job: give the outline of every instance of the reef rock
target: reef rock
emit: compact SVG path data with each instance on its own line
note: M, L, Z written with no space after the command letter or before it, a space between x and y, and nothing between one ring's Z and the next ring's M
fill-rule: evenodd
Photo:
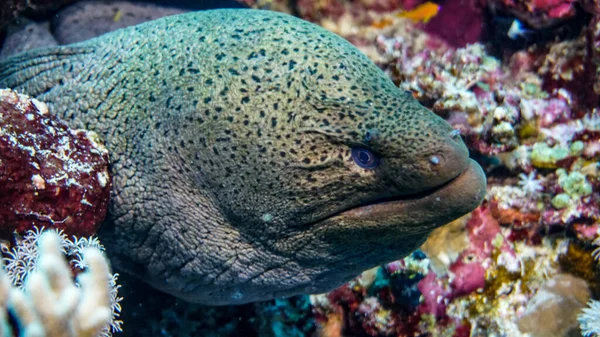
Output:
M35 10L40 11L56 9L73 0L9 0L3 1L0 7L0 32L2 32L11 21L16 18L18 14L26 10Z
M577 320L577 314L585 307L586 303L590 298L590 293L586 281L568 274L559 274L549 280L539 289L537 293L528 303L524 314L518 321L518 326L523 333L528 333L533 337L558 337L581 336Z
M14 25L10 25L7 30L7 35L0 51L0 60L4 59L22 52L37 48L51 47L59 45L56 40L55 40L50 31L49 22L35 22L25 19L21 19L19 23Z
M82 236L91 235L96 231L106 214L111 184L108 168L108 153L104 146L99 143L96 133L82 130L72 130L62 121L48 113L48 107L43 103L10 90L1 89L0 94L0 234L6 235L16 230L21 233L35 226L62 229L67 233Z

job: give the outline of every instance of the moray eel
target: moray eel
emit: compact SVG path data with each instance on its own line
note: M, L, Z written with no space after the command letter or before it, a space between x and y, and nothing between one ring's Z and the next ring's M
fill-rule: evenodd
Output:
M467 147L451 126L397 87L375 64L348 42L318 26L282 13L241 9L204 11L172 16L116 31L82 43L24 53L0 63L0 87L9 87L47 102L53 112L74 127L93 130L100 134L110 152L113 187L109 212L99 234L114 264L162 290L189 301L213 305L234 304L331 290L371 267L403 257L421 245L431 230L473 210L483 200L486 184L482 169L468 157Z

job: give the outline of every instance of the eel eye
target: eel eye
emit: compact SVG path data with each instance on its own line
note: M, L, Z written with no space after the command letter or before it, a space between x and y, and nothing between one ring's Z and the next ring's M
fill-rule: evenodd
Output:
M379 164L379 158L372 152L366 149L362 148L352 148L352 157L355 163L360 167L366 169L375 169Z

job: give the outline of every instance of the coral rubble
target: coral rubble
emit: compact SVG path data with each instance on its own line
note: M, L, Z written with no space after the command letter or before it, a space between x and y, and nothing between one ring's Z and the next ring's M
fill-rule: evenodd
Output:
M99 142L96 134L88 131L70 129L66 124L48 113L48 107L41 102L10 90L0 90L0 231L7 237L15 230L21 233L36 226L63 229L66 233L84 236L93 234L104 219L107 210L111 184L108 168L108 152Z

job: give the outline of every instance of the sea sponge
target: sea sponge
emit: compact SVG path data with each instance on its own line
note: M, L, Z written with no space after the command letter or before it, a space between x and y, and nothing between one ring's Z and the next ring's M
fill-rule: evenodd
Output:
M108 150L99 142L97 134L89 131L70 129L64 122L49 114L48 108L44 103L11 90L0 90L0 233L6 238L15 230L21 233L36 226L40 227L44 226L62 229L67 233L79 236L87 236L93 234L104 219L107 210L110 193L111 181L108 169Z

